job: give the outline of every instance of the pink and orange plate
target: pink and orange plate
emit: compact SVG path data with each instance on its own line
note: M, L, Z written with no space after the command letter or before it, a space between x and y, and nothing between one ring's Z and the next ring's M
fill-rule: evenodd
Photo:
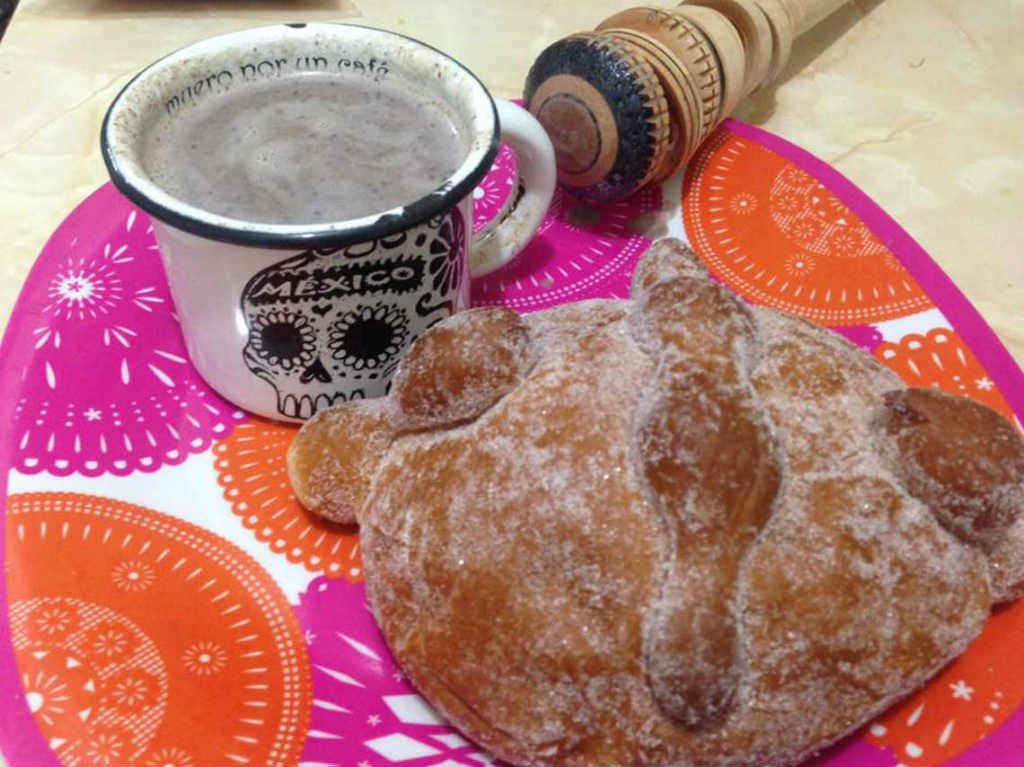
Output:
M366 604L358 534L310 517L295 501L287 480L284 455L295 428L247 416L209 390L188 362L148 218L106 184L84 201L53 233L26 283L3 341L0 400L14 409L13 425L0 442L0 466L5 470L4 573L0 594L0 750L11 764L121 764L194 766L203 764L406 765L488 765L494 761L443 722L406 682L386 649ZM978 399L1012 418L1024 418L1024 376L977 312L921 248L864 194L826 165L781 139L730 120L690 164L679 201L651 188L625 202L593 207L558 194L539 235L520 259L474 285L474 301L530 311L585 298L626 296L632 269L650 242L640 232L667 215L667 232L685 235L716 277L747 300L797 314L840 332L916 386L932 386ZM918 692L813 762L832 766L1020 765L1024 748L1024 602L999 609L967 652ZM513 185L515 160L505 149L476 192L477 227L500 210Z

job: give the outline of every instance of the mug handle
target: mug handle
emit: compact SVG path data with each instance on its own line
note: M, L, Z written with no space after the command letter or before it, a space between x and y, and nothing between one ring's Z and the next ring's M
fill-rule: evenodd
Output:
M524 189L522 196L507 215L499 215L472 238L470 246L470 273L473 278L484 276L511 261L532 239L550 206L556 183L556 166L553 146L544 128L527 110L507 100L495 99L502 139L511 145L515 153L520 181Z

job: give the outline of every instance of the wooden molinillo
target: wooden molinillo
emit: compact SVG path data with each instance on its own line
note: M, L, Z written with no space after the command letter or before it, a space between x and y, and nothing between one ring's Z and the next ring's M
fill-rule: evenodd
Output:
M560 183L580 196L601 200L619 199L648 184L663 181L683 165L715 127L730 114L744 97L777 78L788 60L794 39L845 4L849 0L689 0L674 8L639 7L617 13L601 22L593 32L581 32L558 41L542 52L528 74L524 96L528 108L548 130L556 150Z

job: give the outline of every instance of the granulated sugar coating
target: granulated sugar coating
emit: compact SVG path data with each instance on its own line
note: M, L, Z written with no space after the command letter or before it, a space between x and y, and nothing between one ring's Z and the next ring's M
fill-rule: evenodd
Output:
M468 312L443 323L415 344L389 398L375 403L342 406L306 425L291 450L293 482L316 511L361 522L369 598L390 647L413 682L438 710L480 745L515 764L795 764L851 731L936 673L978 634L994 602L1021 593L1024 577L1024 444L1014 430L981 406L934 392L915 392L843 339L795 318L747 307L711 280L683 246L667 240L653 247L637 269L631 301L593 301L520 317L500 308Z

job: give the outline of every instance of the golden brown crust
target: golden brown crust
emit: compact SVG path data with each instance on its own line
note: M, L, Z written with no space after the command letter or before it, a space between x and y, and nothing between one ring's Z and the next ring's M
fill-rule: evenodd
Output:
M649 618L645 663L651 690L663 713L688 728L706 728L720 721L734 706L741 665L736 608L738 571L754 538L770 516L781 478L781 466L772 434L748 388L717 382L706 371L672 375L669 381L658 386L649 409L638 430L645 477L653 499L676 546Z
M893 373L834 333L799 319L758 308L753 310L758 322L762 351L751 377L752 384L773 423L785 437L783 444L790 470L797 473L859 470L864 463L877 464L877 456L874 448L875 416L883 394L904 387ZM874 464L865 467L870 474L879 470Z
M994 411L976 402L931 389L912 389L886 394L882 428L894 444L892 452L898 473L908 490L931 507L945 527L967 541L994 544L1003 538L1006 531L1024 512L1024 443L1012 425Z
M503 308L485 308L459 313L443 322L413 344L394 380L392 397L397 404L402 430L419 430L442 427L477 417L516 385L532 363L527 332L517 313ZM444 365L437 364L437 360L446 360Z
M493 750L516 763L558 761L583 748L582 743L595 735L591 723L578 721L588 694L576 682L613 673L639 674L643 612L637 608L650 600L656 524L637 485L627 446L632 423L628 400L652 371L645 357L631 345L619 322L591 329L579 324L571 334L550 333L527 317L533 337L558 354L541 356L527 379L475 422L422 438L403 437L381 468L362 531L371 600L391 647L419 688L461 726L476 734L481 721L489 726L477 736ZM593 375L594 371L613 368L616 359L628 365L611 380ZM547 705L528 705L533 695L544 695ZM430 477L428 483L410 482L410 477ZM494 684L496 670L502 669L503 683Z
M1024 581L1024 523L989 496L992 482L1020 480L1021 437L988 411L907 391L892 373L829 331L766 310L748 308L715 284L680 245L658 243L638 266L631 302L595 301L514 318L500 312L466 317L442 342L448 351L423 353L400 393L346 427L370 448L367 474L355 478L347 502L359 503L368 587L375 614L395 656L424 695L464 733L509 762L532 765L797 763L867 720L940 669L977 635L994 601L1016 595ZM913 471L979 503L964 534L959 505L954 520L929 486L919 487ZM346 479L356 470L322 426L304 429L302 455L338 455ZM985 481L953 475L929 428L951 449L978 446L971 460ZM323 458L295 462L293 473L304 496L325 497L329 482L309 489L310 466L329 465ZM420 428L393 438L401 397ZM493 350L500 373L478 386ZM347 406L341 419L357 420L360 412ZM497 343L471 344L481 334Z
M989 574L993 600L997 602L1005 602L1017 599L1024 595L1024 557L1021 552L1024 552L1024 517L1020 517L1008 528L1004 537L988 548Z
M709 280L707 274L676 248L659 249L641 266L634 281L634 309L630 319L634 338L660 365L641 412L638 430L638 450L649 495L673 544L664 568L659 591L648 613L644 658L648 684L663 714L689 729L705 729L719 723L734 708L742 658L738 640L737 583L740 567L753 540L770 515L781 478L780 458L771 430L750 387L748 375L756 350L756 325L751 313L733 294Z
M362 509L377 466L390 446L394 436L394 418L386 400L361 401L357 400L319 413L303 425L289 449L287 458L289 475L295 495L306 508L334 522L349 524L358 523L358 512Z
M667 239L660 241L648 251L636 266L631 283L631 294L635 297L646 293L658 283L671 281L683 276L708 278L707 270L690 249L681 240Z
M670 281L657 283L636 298L633 317L633 329L638 341L644 349L670 366L675 365L685 370L696 367L724 380L736 382L747 368L756 347L754 322L748 309L725 288L702 277L680 276Z
M830 477L790 484L783 501L785 512L774 516L746 566L744 624L749 663L746 680L749 707L745 723L753 761L773 763L780 751L802 760L821 744L833 741L921 683L959 653L979 631L991 607L984 561L980 552L963 546L936 523L929 512L890 481L878 477Z

